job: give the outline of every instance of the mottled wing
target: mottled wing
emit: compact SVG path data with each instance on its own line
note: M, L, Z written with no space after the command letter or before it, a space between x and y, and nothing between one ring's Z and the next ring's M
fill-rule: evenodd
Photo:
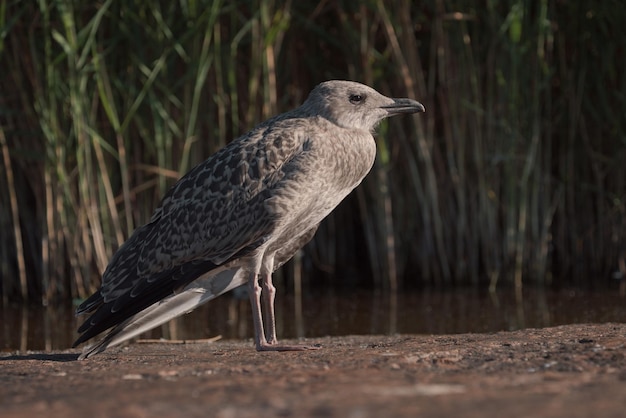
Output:
M284 121L276 126L272 125L260 128L234 141L207 160L193 169L177 182L167 194L153 216L149 224L139 229L125 245L130 250L116 256L103 278L102 292L106 300L115 299L117 289L129 287L127 282L116 278L123 277L121 270L134 269L139 277L149 277L157 273L191 261L201 259L220 265L245 249L250 250L262 242L271 231L276 220L275 214L268 211L265 201L273 195L275 186L294 166L293 161L302 150L303 139L296 129L291 129L289 121Z
M77 313L96 311L79 329L83 334L75 344L86 340L166 297L177 289L224 263L245 255L263 243L271 233L277 219L266 203L273 193L277 183L291 172L298 170L298 158L306 138L298 133L298 121L294 119L265 125L236 140L185 175L167 194L148 224L138 228L125 244L116 252L105 272L101 289L78 308Z

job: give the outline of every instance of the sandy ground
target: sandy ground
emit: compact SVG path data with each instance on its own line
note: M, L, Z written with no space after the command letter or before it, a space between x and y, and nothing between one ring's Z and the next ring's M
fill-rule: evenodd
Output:
M626 415L626 324L611 323L598 325L575 325L488 334L365 336L332 337L306 341L321 344L323 349L305 352L257 353L250 341L233 341L135 344L114 349L86 361L77 361L78 350L47 353L5 353L0 356L0 417L56 416L73 417L154 417L179 416L252 417L394 417L398 416L467 417L622 417Z

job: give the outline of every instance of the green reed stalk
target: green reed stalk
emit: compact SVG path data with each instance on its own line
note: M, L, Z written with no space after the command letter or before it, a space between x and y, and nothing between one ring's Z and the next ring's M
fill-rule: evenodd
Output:
M165 3L104 1L100 3L39 0L35 3L0 1L0 64L4 70L0 85L0 129L4 134L2 172L13 172L13 180L0 175L0 206L2 297L42 296L43 301L84 296L97 287L109 257L138 225L145 223L165 192L181 174L260 121L301 103L315 83L332 78L347 78L373 85L387 95L415 97L426 105L426 115L393 119L381 126L375 172L330 217L302 258L303 282L318 283L323 272L338 275L337 283L393 288L405 286L466 284L516 287L520 293L525 284L607 283L625 264L626 209L625 138L626 77L617 69L625 67L619 40L625 38L626 7L619 2L586 5L512 0L475 5L466 1L394 2L218 2L202 1Z

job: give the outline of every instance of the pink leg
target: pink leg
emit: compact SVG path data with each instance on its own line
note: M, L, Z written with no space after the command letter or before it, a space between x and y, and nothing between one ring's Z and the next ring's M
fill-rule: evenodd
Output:
M248 280L248 291L251 304L255 337L255 344L258 351L261 346L268 344L267 343L263 327L262 313L260 301L261 295L261 287L259 286L256 273L252 273Z
M262 290L263 304L265 315L265 328L266 334L265 334L268 344L273 345L277 343L275 320L275 314L274 305L276 290L272 281L272 275L271 274L264 274L262 280Z
M274 309L275 289L272 282L271 274L264 274L262 282L263 289L259 285L257 275L253 273L249 279L248 287L252 310L255 333L255 343L257 351L300 351L320 349L316 346L290 345L278 345L276 336L275 317ZM261 305L261 295L263 290L263 302L265 313L265 324L267 327L267 334L265 333Z

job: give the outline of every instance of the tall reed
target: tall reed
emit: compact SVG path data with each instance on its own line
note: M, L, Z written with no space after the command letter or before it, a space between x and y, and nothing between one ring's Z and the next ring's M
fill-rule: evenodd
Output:
M592 5L514 0L480 4L458 0L333 2L225 1L138 2L41 0L34 2L0 1L0 146L2 153L0 183L0 289L4 303L15 298L50 301L60 298L79 298L96 289L110 256L137 226L147 221L162 195L180 175L261 120L301 103L315 83L329 78L349 78L372 85L387 95L415 97L426 105L426 115L389 120L380 127L377 164L363 185L325 221L300 262L305 283L368 285L391 289L427 285L512 285L520 292L524 283L593 285L626 275L626 172L626 137L624 57L620 40L625 38L626 7L616 0Z

